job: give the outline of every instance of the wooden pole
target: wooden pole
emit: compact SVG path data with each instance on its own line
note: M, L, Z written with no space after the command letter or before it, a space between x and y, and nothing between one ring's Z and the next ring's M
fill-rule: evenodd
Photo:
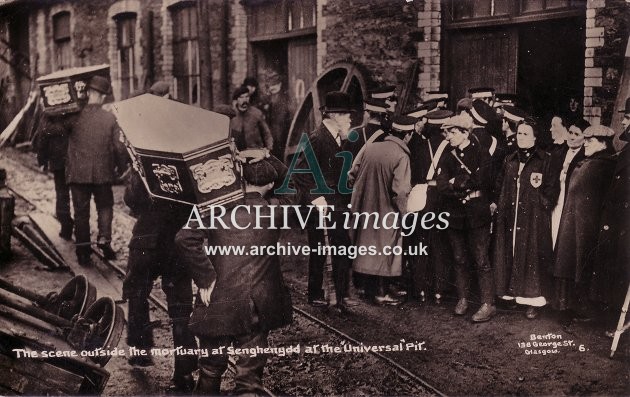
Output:
M0 259L7 260L12 257L11 246L11 238L12 226L11 226L14 215L15 199L9 192L8 188L6 186L6 170L0 168Z

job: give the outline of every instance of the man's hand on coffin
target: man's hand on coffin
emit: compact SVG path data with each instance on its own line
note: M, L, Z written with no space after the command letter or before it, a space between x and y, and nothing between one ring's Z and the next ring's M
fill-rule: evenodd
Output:
M211 285L207 288L203 288L199 289L199 293L202 303L206 306L210 305L209 304L211 299L211 295L214 289L216 282L216 280L214 280Z

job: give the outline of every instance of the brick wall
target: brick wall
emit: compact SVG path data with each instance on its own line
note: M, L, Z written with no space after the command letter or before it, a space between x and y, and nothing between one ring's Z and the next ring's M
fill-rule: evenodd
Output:
M589 0L587 4L585 66L584 91L584 117L593 124L611 125L612 116L615 111L614 106L623 69L624 55L630 31L630 16L628 10L628 6L624 0Z
M230 55L229 66L229 72L231 84L230 93L242 84L243 80L247 77L248 67L248 53L247 30L247 14L245 9L240 0L230 0L230 27L228 51Z
M441 5L440 0L425 0L424 7L422 11L418 13L418 27L422 29L424 41L418 43L418 57L421 61L420 66L420 72L418 84L420 97L426 91L434 91L440 89L440 64L441 18Z
M377 82L396 83L396 73L409 61L417 59L417 43L423 39L423 30L418 27L418 13L424 10L424 2L418 0L410 2L399 0L329 0L321 3L321 15L323 19L318 20L318 25L322 23L324 27L318 36L318 50L326 50L322 55L322 69L340 61L353 61L364 65L370 74L369 78Z

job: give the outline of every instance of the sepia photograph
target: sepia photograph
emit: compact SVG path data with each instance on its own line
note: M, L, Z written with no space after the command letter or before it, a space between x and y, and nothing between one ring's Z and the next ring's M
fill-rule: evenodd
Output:
M630 395L630 146L630 0L0 0L0 395L207 396L535 396Z

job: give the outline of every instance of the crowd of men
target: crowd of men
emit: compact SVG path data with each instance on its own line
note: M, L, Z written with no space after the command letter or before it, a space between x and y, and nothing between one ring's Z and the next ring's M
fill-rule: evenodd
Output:
M232 95L233 103L214 109L231 117L232 140L241 155L246 205L290 204L313 205L340 225L346 212L448 214L448 228L417 228L405 238L401 228L323 229L314 221L306 226L309 247L308 303L322 308L334 300L341 309L363 304L395 306L409 300L442 302L453 284L457 299L454 314L463 317L475 301L470 292L477 290L480 304L471 321L486 322L495 315L497 303L509 308L522 305L529 320L538 317L540 308L549 305L563 314L564 321L585 320L620 308L628 285L629 248L627 244L629 159L627 146L615 153L612 144L614 130L570 115L556 114L548 130L505 96L495 95L493 88L470 89L470 97L458 100L455 113L447 109L448 95L431 91L412 111L399 112L393 86L370 91L364 101L364 115L361 127L351 127L355 105L345 92L327 92L322 108L323 122L307 138L330 194L316 194L319 182L311 172L292 173L278 158L287 132L278 127L268 128L280 111L268 113L251 104L258 84L250 78ZM190 217L190 206L150 198L137 172L129 172L124 200L138 219L132 232L123 298L128 302L127 344L144 350L154 347L148 300L154 281L161 276L171 318L174 347L192 348L201 347L212 349L232 343L244 347L266 347L268 331L291 323L291 298L281 276L279 256L205 255L204 240L214 245L274 246L281 238L279 229L243 230L238 228L211 230L181 229ZM100 107L110 88L108 80L95 76L88 84L88 103L82 111L68 119L49 118L41 135L39 160L54 172L60 235L71 240L73 228L79 264L90 266L89 202L93 194L98 207L98 245L107 259L117 257L110 244L113 207L112 184L126 168L125 150L120 142L115 118ZM175 356L173 380L174 390L214 395L220 393L221 377L227 366L227 355L212 355L208 357ZM237 361L236 393L264 393L261 381L266 356L242 357ZM318 249L320 245L346 246L404 247L408 255L365 255L354 258L334 253L329 258ZM289 174L298 195L274 194ZM625 103L622 140L630 139L630 100ZM308 156L298 151L294 169L312 169ZM156 83L148 93L168 97L168 84ZM133 366L153 365L149 355L129 358ZM253 212L237 213L238 224L254 223ZM326 294L324 279L327 262L331 265L332 286ZM426 256L410 250L421 244L428 247ZM352 165L348 173L344 163L347 152L352 154ZM72 193L74 221L70 214L68 190ZM194 305L191 280L199 288ZM262 222L271 222L271 211L266 211ZM193 372L198 368L200 378L195 382Z

